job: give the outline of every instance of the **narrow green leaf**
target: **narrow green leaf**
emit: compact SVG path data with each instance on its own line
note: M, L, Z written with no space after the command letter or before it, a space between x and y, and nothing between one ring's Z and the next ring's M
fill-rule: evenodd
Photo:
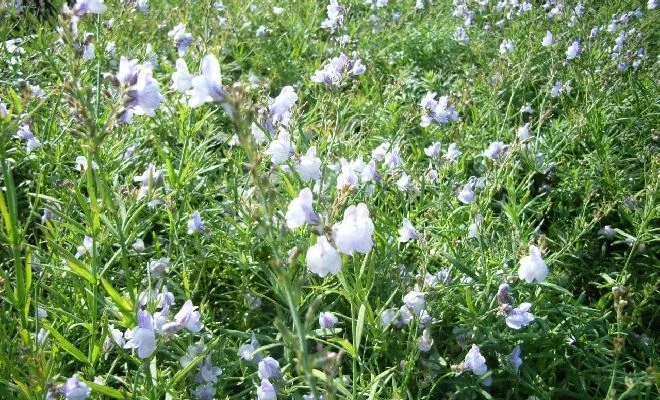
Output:
M112 398L121 400L128 399L133 397L132 393L123 391L120 391L103 385L97 384L91 381L80 379L83 381L95 392L106 396Z
M75 347L72 343L67 340L54 328L48 324L44 322L43 325L44 328L49 331L49 332L62 349L79 361L89 366L89 361L82 352Z
M364 324L366 309L365 303L363 302L360 307L356 324L355 336L354 341L356 354L359 349L364 326Z

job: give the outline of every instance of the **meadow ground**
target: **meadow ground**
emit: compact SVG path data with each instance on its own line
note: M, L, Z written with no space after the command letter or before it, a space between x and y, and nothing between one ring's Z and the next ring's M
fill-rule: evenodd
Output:
M0 6L0 399L446 399L658 399L658 331L660 230L658 225L659 143L658 49L660 21L656 1L356 0L152 1L80 0L63 9L61 1L52 1L54 15L17 14L6 0Z

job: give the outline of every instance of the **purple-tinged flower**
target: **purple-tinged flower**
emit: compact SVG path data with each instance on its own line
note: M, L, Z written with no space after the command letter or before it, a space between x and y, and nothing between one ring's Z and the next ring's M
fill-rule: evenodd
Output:
M333 33L343 24L344 17L345 13L345 9L339 5L337 0L331 0L327 8L327 18L321 23L321 27L328 30Z
M88 398L91 393L91 389L86 383L79 380L77 374L67 379L67 380L63 388L63 392L66 400L84 400Z
M444 157L447 161L456 164L462 152L458 150L458 146L457 143L451 143L448 147L447 151Z
M501 42L499 49L500 54L503 54L510 53L514 52L515 46L514 40L506 39Z
M289 134L285 131L280 131L276 139L272 140L269 144L268 148L266 149L266 153L271 157L271 161L276 164L282 164L287 162L293 153L293 150Z
M208 383L196 387L193 393L195 397L199 400L215 400L216 390L214 384Z
M185 328L191 332L196 333L202 330L204 326L200 320L201 316L199 311L196 312L197 306L193 306L193 303L189 300L187 300L179 311L174 317L174 322L169 322L164 324L162 329L165 334L173 334Z
M32 132L28 124L23 124L18 130L14 137L20 139L24 141L26 146L26 152L30 153L41 146L41 144L37 137Z
M511 296L510 291L510 287L508 284L504 283L499 286L497 294L498 303L502 305L509 304L507 305L512 305L514 302L514 298Z
M519 368L523 363L523 362L520 356L521 356L521 349L519 345L517 345L513 350L511 354L508 355L507 359L510 364L514 369L516 373L518 372Z
M453 35L453 39L462 45L466 45L470 43L470 39L466 31L463 27L459 26L460 27L457 27Z
M202 354L206 351L207 347L204 343L200 342L200 343L189 345L186 352L179 360L182 367L185 368L193 362L195 358L196 358Z
M200 383L217 383L218 378L222 373L222 369L219 367L213 365L211 357L206 356L204 359L200 367L200 371L195 377L195 382Z
M316 155L316 147L312 145L308 150L305 155L299 157L296 163L295 167L301 178L304 182L308 182L311 180L319 180L321 177L321 161Z
M426 127L434 123L440 125L445 124L451 121L458 121L460 118L453 105L449 104L449 96L441 96L436 100L436 93L429 91L422 99L419 104L423 112L421 119L420 126Z
M495 141L490 143L488 148L482 153L483 156L488 158L492 160L497 160L501 158L506 154L507 150L507 145L500 141Z
M262 301L260 297L247 293L244 297L245 297L246 302L250 310L255 310L260 308L262 304Z
M268 379L273 378L277 379L281 378L282 374L280 370L280 366L278 361L273 358L269 356L261 360L258 364L258 376L262 379Z
M469 182L464 185L463 189L459 192L457 196L458 200L464 204L470 204L474 202L475 198L475 194L473 189L474 185L474 183L471 179Z
M431 145L424 149L424 151L425 155L432 159L436 159L440 156L441 148L441 143L439 142L433 142Z
M188 223L188 234L200 233L200 234L204 235L208 232L201 217L199 211L194 211L192 216Z
M334 327L338 322L338 318L331 312L321 312L319 315L319 323L320 327L324 329L328 328L329 329Z
M285 216L286 224L289 229L296 229L305 225L305 224L314 225L319 223L320 219L316 213L315 214L312 207L313 197L312 193L309 188L305 188L300 191L299 195L290 202Z
M241 358L246 361L254 361L257 363L262 359L261 355L257 351L259 347L259 343L253 333L251 342L240 346L236 354Z
M529 140L530 136L530 132L529 129L530 123L526 123L526 124L518 128L517 135L518 139L524 142L525 141Z
M137 81L138 72L140 68L138 65L138 59L129 60L125 57L121 55L120 59L118 71L115 76L115 78L120 85L125 86L129 86L134 85Z
M530 114L532 114L534 111L530 104L528 103L525 104L525 105L521 107L520 112L521 114L525 113Z
M433 339L431 335L431 331L430 327L426 327L423 331L421 336L418 340L418 349L422 352L427 352L431 350L433 343Z
M37 334L36 339L37 344L41 346L42 345L45 343L49 335L49 331L43 328L41 328Z
M76 16L82 16L89 13L96 14L101 14L106 11L107 7L103 4L103 0L77 0L73 8L73 10Z
M137 197L138 201L152 193L158 188L164 186L164 180L162 172L156 169L156 168L153 164L149 164L143 174L134 178L135 182L141 182L141 187Z
M402 227L398 230L399 236L399 243L405 243L413 239L417 239L419 235L417 231L409 220L408 218L404 218L402 223Z
M449 269L443 269L434 274L426 272L424 278L424 285L430 288L434 288L441 284L445 285L449 283L450 279L450 273Z
M158 306L163 309L169 309L175 302L175 297L173 293L169 291L166 285L163 285L161 291L162 292L157 295Z
M374 225L369 215L369 211L365 203L361 203L356 206L352 205L345 210L343 220L333 226L333 237L338 250L344 254L351 255L356 251L363 254L369 253L373 246L373 241Z
M127 341L123 348L136 349L139 358L144 359L150 357L154 352L156 348L156 343L153 319L152 315L147 310L138 310L138 325L130 333Z
M475 221L468 228L468 238L474 238L478 236L478 232L479 228L481 225L483 218L480 213L475 216Z
M393 309L385 309L381 314L381 327L384 328L390 325L396 325L397 310Z
M160 278L164 276L169 270L170 264L170 260L165 257L155 260L151 260L149 263L149 267L150 275L155 278Z
M350 60L344 53L339 56L331 59L325 63L322 69L315 71L311 78L312 82L325 84L327 87L338 86L342 83L347 76L356 76L365 72L366 68L359 59L354 60Z
M152 71L149 67L142 66L139 70L136 83L129 88L123 101L126 108L124 111L125 115L124 122L130 122L133 114L138 115L147 115L151 117L155 117L155 111L164 100L163 96L160 93L159 83L153 79Z
M47 208L44 208L43 214L41 218L41 223L42 225L46 225L46 222L49 221L56 219L56 216L53 211Z
M571 45L570 44L566 52L566 56L567 60L572 60L579 56L581 51L580 50L580 46L578 41L576 40L577 41L573 41Z
M145 244L143 240L139 238L138 237L132 245L132 247L136 253L141 253L145 251Z
M518 307L511 310L506 318L506 323L510 328L518 330L526 326L532 322L536 318L529 311L532 305L531 303L522 303Z
M468 352L465 357L464 364L464 370L473 372L475 375L479 376L484 375L487 371L487 367L485 358L481 355L479 347L477 345L473 344L471 348Z
M657 4L657 0L648 0L647 5L647 9L652 10L656 8L658 3Z
M340 255L336 249L331 245L325 236L321 236L317 238L317 243L309 248L306 255L306 261L308 270L320 277L324 277L329 274L333 275L337 275L341 269L342 265L342 260Z
M172 84L171 88L175 90L180 93L184 94L191 89L192 85L192 81L193 77L189 72L187 65L184 59L180 58L176 62L176 71L172 75Z
M414 316L411 310L408 306L404 304L400 308L398 314L398 318L396 322L396 327L400 327L404 325L408 325L411 323Z
M615 235L616 231L610 225L606 225L598 231L599 234L608 239L612 239Z
M406 306L411 310L414 315L419 316L424 309L425 303L425 294L416 290L412 290L403 297L403 301Z
M291 110L298 99L297 94L292 86L284 86L277 97L269 99L269 104L268 108L270 120L273 126L281 125L287 127L289 126L291 118Z
M277 400L277 393L275 389L268 379L262 379L260 385L257 390L257 400Z
M396 169L400 167L403 163L401 158L400 151L398 147L394 146L384 155L383 162L386 167L391 171Z
M540 249L536 246L530 244L529 249L529 255L520 259L520 265L518 273L520 279L524 280L528 283L535 281L544 282L549 272L547 265L542 258Z
M192 78L192 89L187 92L190 97L188 103L190 107L195 108L200 106L208 102L218 102L222 103L225 110L231 117L233 114L230 106L227 102L227 93L222 86L222 82L220 66L216 56L209 54L202 59L201 66L201 74Z
M185 24L178 24L168 32L168 36L174 43L177 49L179 56L184 56L188 48L193 42L193 35L185 31Z
M6 104L1 101L0 102L0 118L5 118L8 116L9 112L6 106Z
M420 325L424 327L429 326L432 322L433 324L434 319L428 312L425 308L421 313L420 312L419 319Z
M82 55L82 59L85 61L89 61L93 59L95 55L95 47L93 43L89 42L84 45Z

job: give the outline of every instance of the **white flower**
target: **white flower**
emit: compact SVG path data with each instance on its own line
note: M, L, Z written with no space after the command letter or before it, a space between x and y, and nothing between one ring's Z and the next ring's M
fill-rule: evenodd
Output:
M312 145L308 150L305 155L299 158L296 163L296 170L299 174L301 178L304 182L308 182L311 180L319 180L321 177L321 161L316 155L316 147Z
M180 58L176 62L176 71L172 75L172 84L171 88L182 94L186 93L192 86L192 81L193 77L189 72L187 65L184 59Z
M429 158L434 159L438 158L440 154L441 150L441 143L439 142L433 142L431 145L424 149L424 152Z
M276 164L282 164L286 162L290 157L293 153L293 151L289 134L285 131L280 131L280 132L275 140L271 141L265 152L271 157L271 161Z
M447 161L454 163L457 163L459 158L462 153L462 152L458 150L458 148L457 143L451 143L448 147L447 151L444 157Z
M153 79L151 69L142 67L140 70L137 77L137 82L129 91L129 95L131 100L127 105L131 107L131 111L135 114L140 115L147 115L151 117L155 116L155 110L164 99L160 93L160 91L158 82Z
M77 1L73 8L74 13L78 16L86 15L87 13L100 14L106 11L107 7L103 4L103 0L77 0Z
M277 393L275 389L270 382L266 379L262 379L261 384L257 390L257 400L277 400Z
M329 274L333 275L337 275L341 269L342 265L341 256L333 246L329 242L325 236L320 236L317 240L316 244L309 248L306 255L306 262L309 271L321 277L325 277Z
M517 132L517 136L521 141L525 141L529 139L530 138L530 134L529 129L530 123L526 123L525 125L519 128Z
M488 148L482 153L482 155L492 160L496 160L502 157L506 154L507 149L507 145L500 141L495 141L490 143Z
M269 105L268 107L270 119L273 125L281 125L288 127L290 122L291 114L291 110L295 104L298 98L297 94L292 86L284 86L277 97L269 100Z
M406 306L411 310L414 315L419 316L424 309L425 303L425 294L416 290L412 290L403 297L403 301Z
M430 327L426 327L423 331L421 336L418 340L418 349L423 352L427 352L431 350L433 343L433 339L431 335L431 332Z
M306 224L314 225L319 223L320 221L319 217L315 214L312 208L312 204L313 198L311 190L309 188L305 188L300 191L298 196L291 201L288 207L285 218L287 227L290 229L295 229L303 226Z
M373 241L374 225L369 215L369 211L365 203L361 203L356 206L351 204L345 211L343 221L336 223L333 227L333 237L338 250L344 254L351 255L356 251L363 254L369 253L373 246Z
M392 309L385 309L381 314L381 327L384 328L395 323L397 314L396 310Z
M413 239L418 239L418 233L414 227L411 223L408 218L404 218L402 223L402 227L398 230L399 236L399 242L405 243Z
M499 50L500 54L512 53L514 50L515 46L513 40L506 39L501 42Z
M510 311L506 318L506 323L510 328L518 330L532 322L536 318L529 312L528 312L532 305L531 303L522 303L516 308Z
M567 60L572 60L576 58L580 53L580 49L579 42L576 40L569 46L566 52L566 56Z
M537 246L531 245L529 247L529 255L520 259L520 265L518 273L520 279L524 280L528 283L535 281L541 282L545 280L549 272L548 268L541 256L540 250Z
M542 46L546 47L550 46L554 43L554 39L552 33L548 30L545 35L542 41Z
M192 78L192 89L187 93L190 97L188 103L190 107L195 108L200 106L208 102L220 102L225 103L227 98L227 94L222 85L220 66L217 59L214 55L210 54L202 58L201 67L201 74ZM224 108L231 116L230 108Z

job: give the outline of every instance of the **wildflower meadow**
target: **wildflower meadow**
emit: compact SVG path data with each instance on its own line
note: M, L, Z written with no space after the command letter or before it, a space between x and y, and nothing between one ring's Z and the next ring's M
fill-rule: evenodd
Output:
M0 0L0 399L299 400L372 399L657 399L660 289L660 190L659 2L655 0L43 0Z

